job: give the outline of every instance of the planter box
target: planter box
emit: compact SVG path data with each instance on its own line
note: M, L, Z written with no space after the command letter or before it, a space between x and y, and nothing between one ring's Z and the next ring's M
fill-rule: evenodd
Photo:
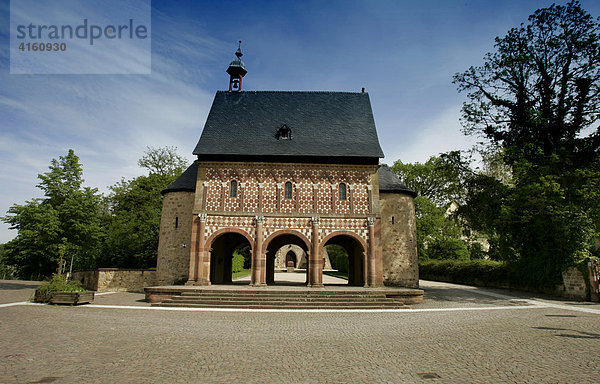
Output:
M93 302L94 296L94 291L87 291L85 292L57 292L53 293L49 303L54 304L62 304L75 305L89 303Z

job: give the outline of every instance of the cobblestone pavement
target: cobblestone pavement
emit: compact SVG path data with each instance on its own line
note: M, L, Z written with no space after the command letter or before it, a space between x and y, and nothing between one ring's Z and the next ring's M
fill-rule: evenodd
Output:
M594 383L600 381L600 305L549 300L497 290L485 290L441 283L421 282L426 294L425 302L407 311L376 313L321 313L178 311L156 310L139 301L142 294L119 293L97 296L94 306L66 307L43 305L5 305L9 299L25 300L30 296L31 284L23 283L24 289L7 289L4 282L0 281L0 323L0 383L218 383L233 382L256 383ZM140 306L132 309L103 307L103 304Z

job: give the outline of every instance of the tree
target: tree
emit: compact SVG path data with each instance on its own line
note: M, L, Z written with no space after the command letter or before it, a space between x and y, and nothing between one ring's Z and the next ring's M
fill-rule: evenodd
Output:
M24 205L15 204L9 208L8 215L1 219L18 231L17 237L6 244L7 259L18 268L19 276L29 278L47 276L58 269L59 247L62 243L68 252L69 259L73 256L75 266L79 268L93 266L99 243L102 237L101 218L102 206L100 196L95 188L82 187L82 167L73 150L69 150L67 155L52 160L48 172L38 175L40 182L37 186L44 191L44 198L29 200Z
M130 180L123 180L110 187L111 191L107 199L110 208L111 218L107 226L107 235L99 265L106 267L137 268L150 268L156 266L156 262L163 197L160 192L174 181L183 171L184 159L175 153L175 149L170 147L154 148L149 147L137 164L148 169L149 174L137 177Z
M138 164L140 167L148 169L150 174L167 175L174 176L179 175L187 168L188 164L187 160L176 153L177 147L170 147L169 146L156 148L152 147L147 147L143 157L138 160Z
M424 196L440 207L448 204L454 200L458 200L461 195L461 189L459 179L459 174L456 170L440 157L432 156L426 162L422 164L418 162L412 163L403 163L399 160L395 162L391 168L409 188L416 192L420 196Z
M494 227L500 235L504 254L516 264L523 280L536 288L550 287L560 281L560 272L587 251L594 228L594 217L598 210L598 201L585 194L597 186L600 136L600 130L596 123L600 115L600 24L581 8L579 2L572 1L563 6L554 5L537 11L529 17L528 24L511 29L506 36L495 40L495 51L486 55L484 64L454 76L459 91L467 91L468 102L464 103L462 120L465 134L477 135L486 139L489 145L501 148L503 161L511 169L513 185L504 190Z

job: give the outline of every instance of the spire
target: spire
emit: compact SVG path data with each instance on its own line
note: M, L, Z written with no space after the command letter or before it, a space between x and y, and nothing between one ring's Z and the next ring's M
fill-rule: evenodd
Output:
M245 68L245 63L240 59L243 55L241 48L241 40L239 40L239 45L237 50L235 53L236 59L232 60L226 72L230 75L229 91L242 91L242 79L247 72Z

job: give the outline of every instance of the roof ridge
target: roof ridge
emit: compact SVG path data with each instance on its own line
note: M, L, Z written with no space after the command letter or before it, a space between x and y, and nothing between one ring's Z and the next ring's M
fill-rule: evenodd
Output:
M368 94L368 92L362 92L340 91L292 91L272 90L274 91L267 90L235 91L218 90L217 93L274 93L313 93L320 94L318 93L327 94Z

